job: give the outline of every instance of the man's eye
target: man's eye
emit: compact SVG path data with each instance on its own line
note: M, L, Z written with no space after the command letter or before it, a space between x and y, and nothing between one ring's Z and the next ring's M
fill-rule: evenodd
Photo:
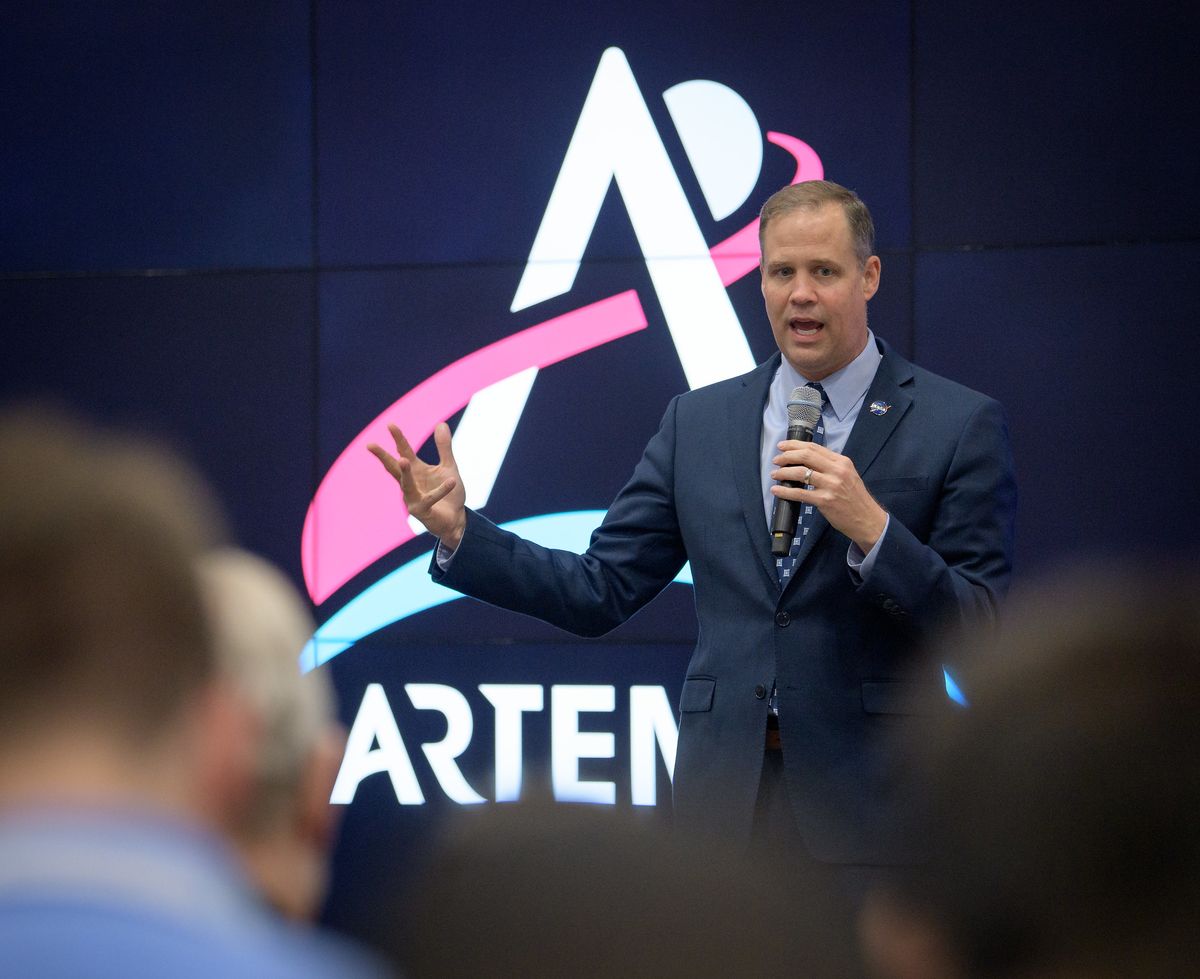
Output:
M834 274L832 269L825 267L821 267L816 270L819 277L830 277Z

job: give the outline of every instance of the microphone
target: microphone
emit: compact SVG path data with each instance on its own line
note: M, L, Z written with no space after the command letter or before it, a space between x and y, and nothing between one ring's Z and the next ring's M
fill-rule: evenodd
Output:
M820 392L808 385L794 388L787 406L789 421L787 433L787 440L811 442L820 419L823 400ZM777 497L771 523L771 548L773 557L784 557L789 553L795 533L802 503ZM796 488L804 485L791 481L781 481L783 485Z

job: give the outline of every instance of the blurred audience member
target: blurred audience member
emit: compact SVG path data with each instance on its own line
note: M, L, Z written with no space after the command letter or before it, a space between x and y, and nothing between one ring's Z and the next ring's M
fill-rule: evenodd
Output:
M11 976L321 977L371 975L359 957L314 933L286 925L264 906L220 833L240 820L253 796L261 756L259 720L218 672L195 568L215 537L215 510L194 474L168 453L115 438L58 416L10 412L0 416L0 836L0 970Z
M208 604L219 665L252 712L261 733L251 775L250 803L230 828L230 834L263 895L286 916L304 921L315 917L324 898L335 820L329 800L344 746L344 733L335 718L333 693L327 675L319 670L303 676L298 669L299 654L315 628L309 611L291 582L275 567L247 552L223 548L207 555L200 561L201 583Z
M862 974L852 958L853 930L824 878L797 879L770 862L752 860L725 841L687 837L637 817L647 814L605 808L522 803L464 812L437 845L401 919L411 926L399 952L406 973L417 979L433 977L517 976L598 979L613 977L715 977L787 975L816 979L844 979Z
M978 671L962 678L971 706L938 726L915 750L937 815L939 847L932 862L910 873L894 890L874 894L863 916L864 945L878 975L890 979L974 977L1171 977L1195 974L1200 956L1200 763L1200 578L1163 568L1156 575L1137 578L1082 573L1010 607L1009 627L978 660Z

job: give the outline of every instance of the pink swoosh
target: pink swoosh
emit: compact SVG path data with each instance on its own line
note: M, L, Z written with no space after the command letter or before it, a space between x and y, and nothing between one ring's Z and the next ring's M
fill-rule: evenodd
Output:
M415 536L407 521L408 514L394 482L381 472L378 461L365 450L369 442L391 446L388 422L399 424L412 446L419 447L429 438L437 424L464 407L477 391L530 367L544 367L644 328L648 323L635 290L630 290L536 325L467 355L422 382L377 416L339 455L320 485L306 515L302 539L302 561L308 593L319 604L359 571Z
M758 235L759 222L757 218L742 229L713 247L710 252L723 284L728 286L759 266L760 250ZM818 155L804 141L782 133L768 132L766 137L768 141L785 149L793 155L798 163L791 183L823 179L823 165Z
M530 367L544 367L645 328L648 323L635 290L629 290L521 331L458 360L416 386L369 423L341 453L323 479L306 514L302 537L302 562L307 591L318 605L355 575L416 535L407 522L408 514L394 482L382 475L378 463L366 450L367 443L391 444L388 422L396 422L416 449L423 445L438 424L465 406L477 391ZM759 266L758 218L709 250L723 285L727 286ZM823 177L823 166L817 154L805 142L782 133L768 132L766 139L793 154L798 164L792 183Z

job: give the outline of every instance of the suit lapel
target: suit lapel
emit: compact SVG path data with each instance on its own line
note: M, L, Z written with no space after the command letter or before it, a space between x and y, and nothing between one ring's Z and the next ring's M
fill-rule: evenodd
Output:
M913 398L900 387L911 382L913 374L911 365L896 353L883 341L877 339L883 356L842 453L852 460L859 475L864 476L901 419L911 406ZM805 537L788 588L792 587L802 576L799 570L829 525L827 520L819 510L813 514L809 532ZM869 409L877 402L884 407L880 415Z
M911 406L912 398L901 386L910 383L913 375L911 364L892 351L883 341L879 341L884 356L864 400L863 406L852 429L843 452L853 461L860 476L865 474L896 427ZM873 413L869 408L878 402L882 407L882 414Z
M726 441L732 457L732 468L750 545L769 584L777 589L777 581L766 522L762 495L760 442L762 430L762 415L770 386L780 362L780 354L776 355L745 377L740 387L733 388L729 400L729 436Z

